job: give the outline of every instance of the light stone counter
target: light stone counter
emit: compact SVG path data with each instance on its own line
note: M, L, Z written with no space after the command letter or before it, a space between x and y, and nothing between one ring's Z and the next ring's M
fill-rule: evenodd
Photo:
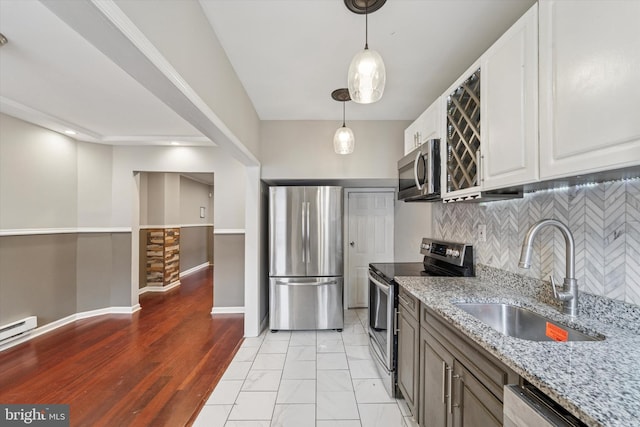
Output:
M640 307L584 293L580 293L580 315L572 321L570 317L561 313L551 298L551 286L547 283L484 266L478 264L475 278L413 277L395 277L396 282L449 322L452 327L456 328L572 413L589 426L640 426ZM488 302L507 303L527 308L590 335L604 334L606 340L589 342L534 342L505 336L455 306L455 302Z

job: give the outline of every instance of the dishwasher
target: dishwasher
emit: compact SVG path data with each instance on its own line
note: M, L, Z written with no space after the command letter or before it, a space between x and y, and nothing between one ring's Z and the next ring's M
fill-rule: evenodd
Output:
M504 404L503 408L504 422L504 427L581 427L586 425L572 415L565 409L550 399L536 388L528 384L522 386L518 385L504 385Z

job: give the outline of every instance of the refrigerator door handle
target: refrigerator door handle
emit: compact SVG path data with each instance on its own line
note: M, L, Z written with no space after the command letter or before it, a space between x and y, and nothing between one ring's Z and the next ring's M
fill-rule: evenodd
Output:
M306 257L306 227L305 223L306 219L305 210L305 202L301 202L301 227L302 249L301 247L302 252L301 257L302 255L302 262L305 263L307 262Z
M323 278L296 277L294 278L272 278L275 285L298 286L306 286L329 285L339 285L340 283L339 279Z
M310 202L306 202L306 243L307 259L307 263L311 262L310 261L310 208Z

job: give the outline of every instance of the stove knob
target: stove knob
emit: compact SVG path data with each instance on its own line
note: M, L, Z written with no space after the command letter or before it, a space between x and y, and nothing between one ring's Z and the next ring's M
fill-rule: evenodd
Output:
M445 255L448 256L452 256L453 250L449 248L447 249L446 250Z
M459 258L460 256L460 251L455 249L451 251L451 256L454 258Z
M422 244L422 249L427 250L427 251L430 250L430 244Z

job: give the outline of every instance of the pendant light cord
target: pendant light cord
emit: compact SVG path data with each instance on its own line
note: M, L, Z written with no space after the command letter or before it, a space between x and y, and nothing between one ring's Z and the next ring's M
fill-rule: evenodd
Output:
M345 106L346 102L343 101L343 123L342 127L346 127L345 120Z
M368 48L368 0L365 0L365 48L363 49L367 50Z

